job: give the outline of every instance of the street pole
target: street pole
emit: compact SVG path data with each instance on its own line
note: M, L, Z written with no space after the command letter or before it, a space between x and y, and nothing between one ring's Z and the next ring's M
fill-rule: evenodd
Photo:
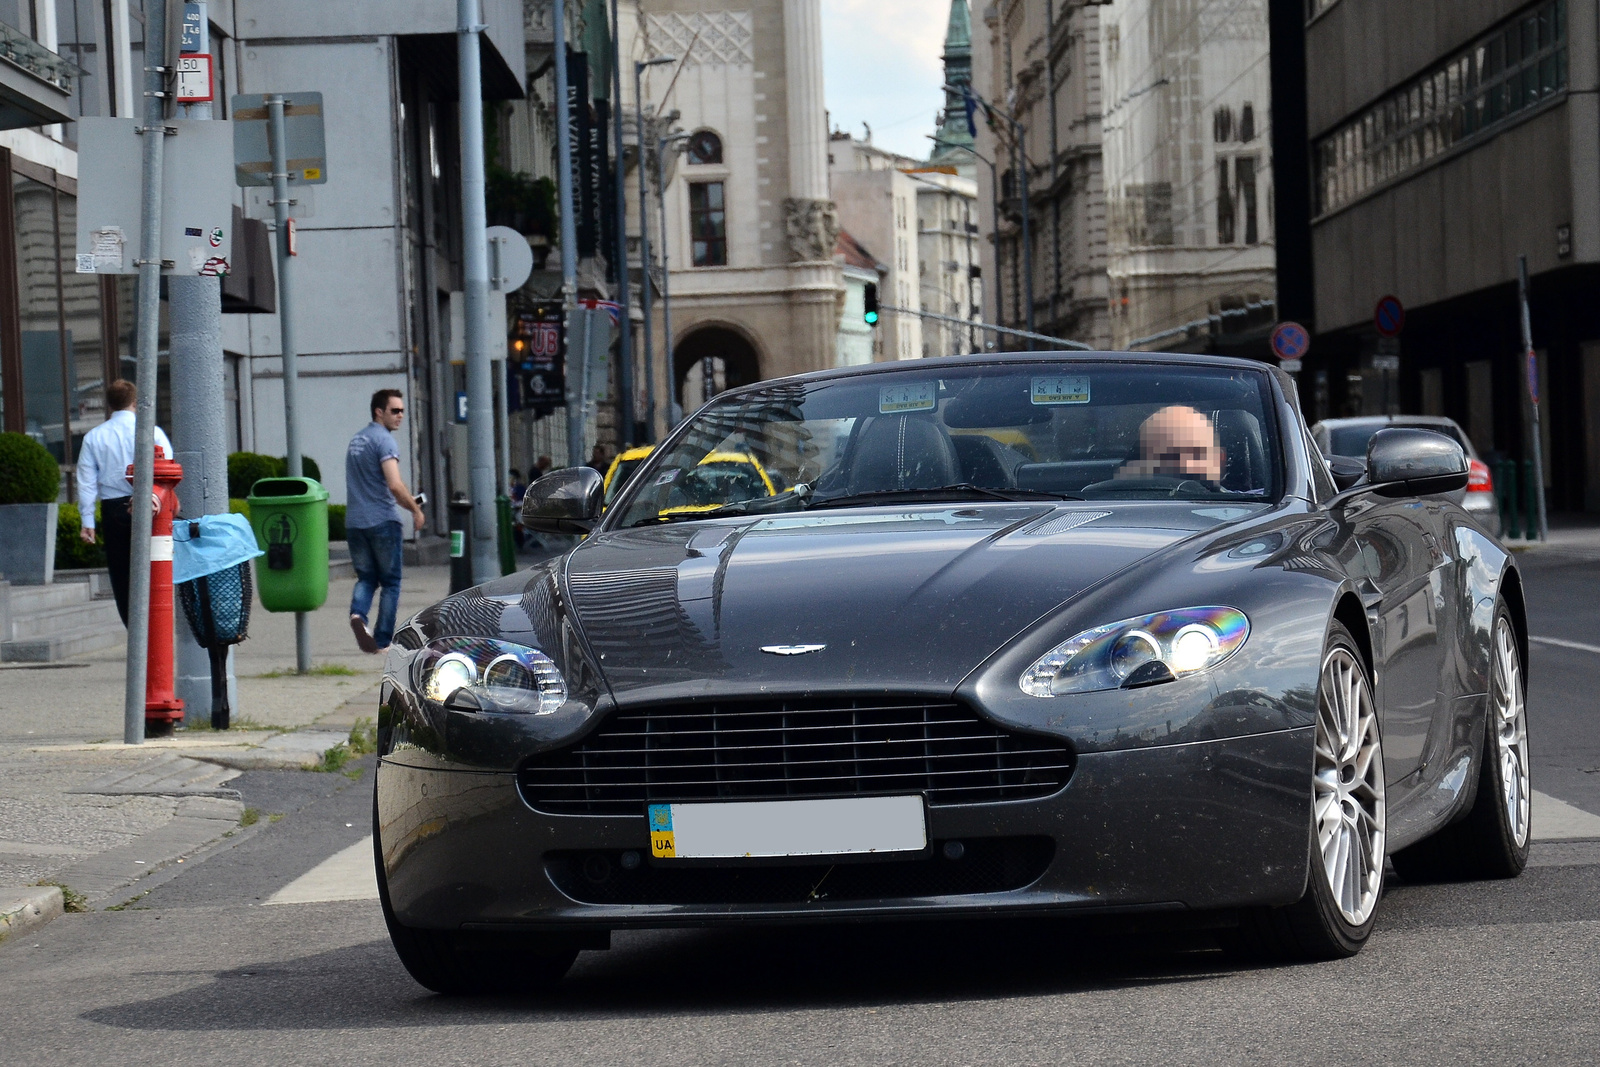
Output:
M562 297L565 320L566 352L564 366L567 420L568 467L577 467L584 463L586 397L583 393L581 366L575 365L572 339L575 333L577 278L575 204L572 177L571 108L566 48L565 0L553 0L553 41L557 104L557 160L559 235L562 276ZM586 351L576 354L579 360L586 359Z
M635 62L635 103L640 226L641 270L641 297L643 328L644 370L646 401L647 440L654 442L656 438L656 397L653 344L652 256L648 220L648 181L645 149L647 142L642 86L642 74L647 67L676 62L676 56L659 56L649 60Z
M289 477L302 477L303 469L297 423L297 366L298 350L294 330L293 295L290 248L290 208L294 201L289 196L285 114L286 98L279 93L266 96L269 117L269 140L272 157L273 205L275 225L275 246L278 274L278 304L282 358L287 464ZM298 611L295 615L297 673L303 675L311 669L309 615Z
M492 370L488 345L488 264L480 36L485 27L480 19L478 0L458 0L458 79L463 240L463 329L468 398L468 428L469 490L472 503L471 556L474 582L488 581L500 573L497 533L495 457L495 408Z
M131 498L130 588L125 677L124 740L130 745L144 742L153 516L150 506L154 491L154 437L158 367L162 200L166 83L166 0L147 0L145 11L145 101L143 129L141 231L138 282L135 456Z
M998 238L1000 214L998 187L998 174L995 162L982 155L970 146L948 141L929 135L936 144L965 150L978 161L986 165L991 170L991 206L993 231L992 240L994 266L991 278L994 290L994 305L997 319L1003 313L1003 288L1001 284L1001 269L999 239Z
M1021 186L1022 231L1021 235L1022 247L1021 254L1024 266L1025 312L1026 331L1030 333L1036 332L1034 294L1033 262L1030 219L1031 215L1027 148L1025 128L1013 119L1012 124L1018 138L1020 160L1019 175Z
M180 518L189 519L228 512L225 362L222 345L221 280L215 276L175 276L168 277L172 408L172 439L183 444L177 457L185 473L179 488ZM196 642L187 625L175 627L175 689L188 714L207 721L211 699L212 657ZM210 53L208 5L201 0L195 54ZM177 106L180 119L213 120L213 106L210 101ZM224 656L231 707L235 685L231 646Z
M664 358L672 426L678 425L683 419L682 407L677 395L670 302L670 275L664 156L668 145L687 138L687 132L658 139L657 169L657 188L661 226L662 296Z
M630 312L631 298L627 235L626 190L624 182L624 141L622 128L621 65L622 61L621 32L618 0L610 0L613 46L611 116L614 152L615 276L618 292L616 299L619 306L619 340L618 407L621 418L619 445L623 448L633 443L638 422L634 398L634 360Z
M1518 268L1521 333L1527 380L1527 392L1531 406L1532 450L1538 524L1538 539L1545 542L1548 538L1548 521L1543 476L1542 437L1537 357L1532 340L1529 301L1529 280L1526 255L1518 255Z

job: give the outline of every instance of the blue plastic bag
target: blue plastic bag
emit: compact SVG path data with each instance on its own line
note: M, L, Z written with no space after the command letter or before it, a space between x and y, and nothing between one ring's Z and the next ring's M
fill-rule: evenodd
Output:
M177 585L226 570L264 554L259 547L248 519L238 514L206 515L194 520L178 519L173 523L173 583Z

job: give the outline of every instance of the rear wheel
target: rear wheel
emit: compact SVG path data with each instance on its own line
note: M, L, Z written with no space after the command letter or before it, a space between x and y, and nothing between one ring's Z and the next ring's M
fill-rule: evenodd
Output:
M1468 815L1425 840L1395 854L1394 863L1402 877L1415 881L1517 877L1526 865L1531 841L1531 777L1525 700L1526 688L1518 639L1505 603L1497 605L1490 649L1490 673L1486 728L1483 735L1476 797Z
M1331 628L1321 670L1314 749L1308 883L1304 896L1291 906L1248 910L1228 946L1249 956L1285 959L1329 959L1353 956L1370 935L1383 886L1386 804L1381 735L1366 667L1348 630L1336 621Z
M435 992L448 995L527 995L548 991L562 979L575 961L578 949L543 945L534 937L412 928L399 923L391 905L379 831L376 798L374 794L373 834L377 882L383 914L395 951L408 972L420 984Z

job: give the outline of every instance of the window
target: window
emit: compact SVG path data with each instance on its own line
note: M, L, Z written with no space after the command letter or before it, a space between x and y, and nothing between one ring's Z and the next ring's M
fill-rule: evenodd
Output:
M690 220L693 264L698 267L727 265L726 220L724 201L724 184L720 181L689 184Z
M1318 213L1330 212L1364 197L1382 184L1416 170L1453 147L1476 139L1567 88L1566 0L1546 0L1491 35L1486 36L1427 73L1392 92L1316 142L1314 149L1314 177Z
M1257 204L1256 161L1255 157L1244 157L1235 160L1236 187L1238 192L1237 205L1243 232L1244 243L1251 246L1260 242L1257 219Z
M1239 140L1247 143L1253 141L1256 137L1254 109L1252 103L1247 102L1242 106L1239 129Z
M687 153L689 165L723 164L723 145L718 135L708 130L702 130L692 135L688 142Z
M1233 199L1230 186L1230 160L1226 157L1219 157L1217 161L1217 196L1216 200L1217 218L1217 243L1222 244L1232 244L1235 238L1235 219Z

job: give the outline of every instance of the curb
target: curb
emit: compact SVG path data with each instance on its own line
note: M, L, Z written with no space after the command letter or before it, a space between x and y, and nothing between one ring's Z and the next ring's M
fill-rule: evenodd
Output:
M30 932L64 914L64 898L60 888L53 886L34 886L35 887L0 888L0 943L16 935Z

